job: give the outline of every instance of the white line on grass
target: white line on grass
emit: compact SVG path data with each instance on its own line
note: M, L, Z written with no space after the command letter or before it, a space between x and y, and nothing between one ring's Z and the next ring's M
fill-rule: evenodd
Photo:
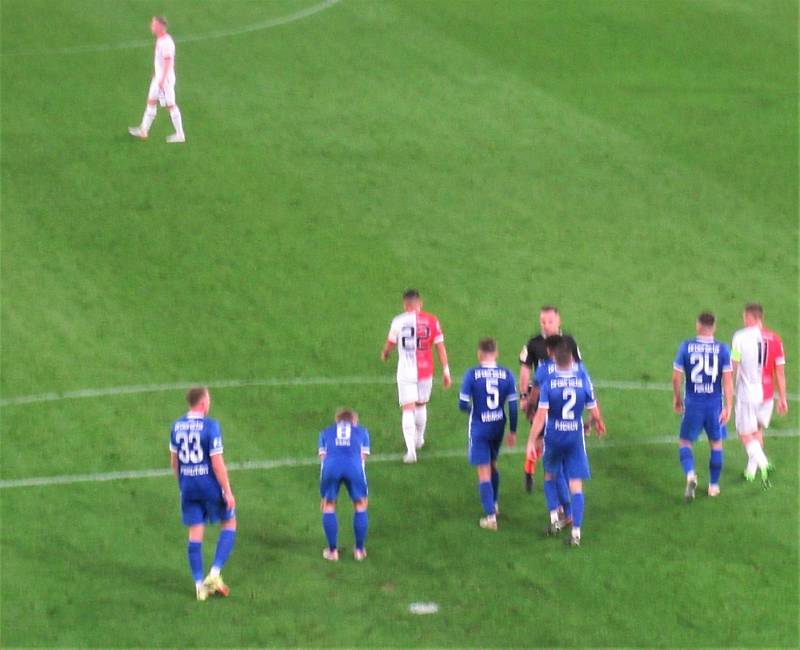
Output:
M240 27L235 28L175 37L176 42L181 43L201 41L236 36L269 29L295 22L311 16L325 10L341 1L339 0L324 0L319 3L287 15L261 21ZM147 40L124 41L119 43L76 46L55 49L33 50L5 53L4 57L13 56L62 55L102 52L150 47L154 46L152 38Z
M0 481L0 490L27 487L43 487L81 483L102 482L172 476L172 469L146 469L144 470L118 471L114 472L36 477ZM234 462L227 464L228 471L269 470L285 467L299 467L316 466L320 461L314 457L303 457L254 461ZM675 435L633 439L613 439L591 442L589 448L592 452L601 449L648 445L675 444L677 440ZM466 448L426 452L422 453L422 460L448 458L466 456ZM375 454L370 457L368 464L380 462L399 462L402 458L402 454ZM800 436L800 431L793 429L769 431L769 437L791 438ZM504 448L503 454L521 454L526 451L523 443L512 449Z
M183 390L187 389L193 385L204 385L216 389L252 387L303 387L329 385L386 385L395 383L395 378L388 376L359 377L312 377L249 379L230 379L205 382L178 382L122 386L103 388L91 388L68 391L16 396L0 399L0 407L16 406L28 404L66 400ZM671 391L671 385L667 383L636 381L608 380L598 380L594 382L595 388L619 390ZM800 401L800 396L791 393L788 398L793 401Z

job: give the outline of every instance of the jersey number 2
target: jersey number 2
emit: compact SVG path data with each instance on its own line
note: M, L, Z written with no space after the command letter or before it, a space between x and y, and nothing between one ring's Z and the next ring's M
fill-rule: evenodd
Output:
M562 407L562 420L571 420L575 419L574 408L577 399L576 391L570 387L563 390L562 397L565 401Z

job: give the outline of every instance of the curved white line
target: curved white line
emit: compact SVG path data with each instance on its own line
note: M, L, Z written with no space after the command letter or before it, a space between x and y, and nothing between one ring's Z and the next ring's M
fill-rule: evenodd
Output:
M278 17L236 28L182 36L177 36L173 39L178 43L185 43L237 36L258 31L269 29L298 21L325 10L342 0L324 0L319 3L285 16ZM45 50L33 50L17 52L4 53L3 57L14 56L66 55L153 47L153 39L144 40L127 41L111 44L87 45Z
M158 468L154 469L120 471L99 473L63 475L4 480L0 480L0 490L27 487L42 487L91 482L106 482L110 481L165 477L175 475L171 469ZM228 471L269 470L285 467L305 467L319 465L319 459L312 456L308 457L260 460L227 463ZM592 452L606 448L611 448L650 445L674 444L678 441L675 434L653 437L598 441L588 444ZM424 459L448 458L466 456L465 448L425 452ZM400 461L403 454L371 454L368 463ZM798 437L800 431L792 429L770 431L770 437L790 438ZM503 454L521 454L526 452L524 445L510 449L503 449Z
M302 387L332 385L387 385L396 383L395 377L385 376L354 376L352 377L309 377L287 378L245 379L230 379L205 382L179 382L80 389L71 391L24 395L0 399L0 407L5 407L66 400L184 390L194 385L204 385L214 389L257 387ZM592 383L598 388L616 390L670 391L672 386L668 383L614 380L597 380ZM800 400L798 394L789 394L788 399L794 401Z

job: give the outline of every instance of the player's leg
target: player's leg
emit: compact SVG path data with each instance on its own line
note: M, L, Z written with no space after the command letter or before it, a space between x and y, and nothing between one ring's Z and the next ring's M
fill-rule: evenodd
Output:
M191 574L195 583L197 600L206 600L208 593L203 584L203 578L204 572L202 550L206 513L202 502L181 497L182 522L188 529L187 558Z
M427 422L427 403L429 402L432 390L432 379L418 382L418 398L415 404L414 417L415 415L415 450L421 449L425 443L425 434Z
M556 480L562 464L562 456L558 445L549 441L545 437L542 458L544 473L543 491L546 504L549 513L550 523L545 532L549 535L554 535L560 533L561 527L558 508L559 508L558 489L556 484Z
M406 447L406 453L402 461L408 464L416 462L416 430L415 413L416 403L419 398L418 388L416 382L398 382L398 395L401 408L401 423L402 431Z
M204 581L209 593L216 593L227 597L231 591L221 578L221 571L229 558L235 544L236 537L237 523L234 510L228 510L225 502L221 501L218 505L219 513L219 518L222 522L221 529L215 552L213 563L208 575Z
M572 524L571 497L569 487L569 477L564 463L562 461L562 465L556 479L556 484L558 495L559 504L561 511L559 521L562 528Z
M757 469L761 472L762 482L765 487L769 486L768 469L769 463L757 436L758 430L757 405L751 404L737 400L735 408L736 422L736 427L739 438L745 449L748 459L744 475L746 480L754 481Z
M709 440L710 449L709 464L709 477L708 496L715 497L720 494L719 482L723 466L723 426L719 421L721 410L721 404L707 409L706 417L704 427Z
M367 556L365 545L368 528L368 488L365 470L363 463L359 468L350 468L345 484L354 506L353 528L355 541L354 558L358 561L364 560Z
M336 513L336 502L338 495L340 479L332 470L329 464L324 463L321 473L320 486L322 521L322 528L327 541L327 545L323 552L324 559L334 561L338 560L338 521Z
M132 136L144 139L148 137L150 128L156 116L157 110L157 103L159 91L157 81L153 78L150 83L145 111L144 111L140 125L136 127L129 127L129 132Z
M165 103L175 130L173 134L167 136L166 141L169 143L180 143L185 142L185 136L183 128L181 112L175 101L175 91L174 84L166 84L164 90L164 95Z
M570 478L569 483L571 498L573 520L570 538L564 541L571 546L579 546L581 541L581 529L585 511L585 502L583 490L583 481L590 479L590 471L587 453L585 447L585 440L581 434L580 439L572 442L565 452L564 461L564 466Z
M492 485L495 514L499 514L499 497L500 475L497 465L497 461L495 456L490 465L491 469L491 485Z
M694 408L688 407L684 412L681 422L679 436L679 459L685 478L684 501L689 503L694 500L698 481L695 466L693 450L693 445L703 427L705 414Z
M472 458L480 458L481 463L476 466L479 484L479 495L484 514L484 517L479 520L480 527L493 530L497 529L496 515L494 495L491 479L492 470L487 441L483 440L473 441L472 449L475 454Z
M766 452L764 438L764 434L770 423L774 406L774 398L763 402L758 406L756 414L757 418L758 429L756 437L766 458ZM774 467L767 457L767 469L770 474L774 471Z

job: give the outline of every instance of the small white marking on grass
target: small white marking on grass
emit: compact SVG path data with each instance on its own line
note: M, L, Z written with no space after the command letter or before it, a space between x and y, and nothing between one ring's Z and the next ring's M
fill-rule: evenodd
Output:
M409 606L409 612L418 615L428 615L437 613L439 610L438 604L434 602L412 602Z
M323 11L340 2L340 0L324 0L319 3L287 15L261 21L240 27L197 34L192 34L173 37L177 43L194 42L236 36L277 27L301 20ZM153 39L144 40L124 41L117 43L76 46L54 49L33 50L5 53L4 57L14 56L67 55L153 47Z
M90 388L7 397L0 399L0 407L5 407L65 400L127 395L180 390L185 390L194 385L204 385L214 389L257 387L302 387L328 385L387 385L396 383L394 376L356 376L354 377L314 377L212 380L207 382L179 382L133 385L102 388ZM618 390L671 391L671 385L667 383L617 380L597 380L592 383L596 388ZM800 395L790 393L787 398L792 401L800 401Z
M166 468L120 471L100 473L64 475L4 480L0 481L0 489L9 489L27 487L43 487L81 483L119 481L172 476L174 472ZM227 463L228 471L269 470L286 467L290 468L316 466L320 463L317 457L311 457L258 460ZM634 439L608 439L598 440L593 436L588 438L589 443L588 448L593 452L601 449L648 445L677 444L677 435L660 436ZM423 452L420 457L422 465L427 460L466 456L468 450L465 448ZM403 457L403 453L371 454L367 465L374 463L395 462L399 464ZM800 431L795 429L769 431L768 437L787 438L799 437ZM519 444L513 449L504 448L502 453L516 455L525 454L525 444Z

